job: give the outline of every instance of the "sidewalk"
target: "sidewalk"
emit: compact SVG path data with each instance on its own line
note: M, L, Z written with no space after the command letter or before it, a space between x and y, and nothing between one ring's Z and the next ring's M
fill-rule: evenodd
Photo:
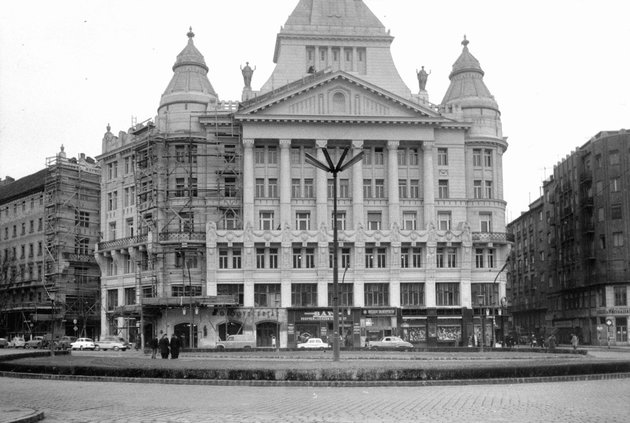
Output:
M16 407L0 406L0 423L28 423L40 421L44 419L44 412L30 409Z

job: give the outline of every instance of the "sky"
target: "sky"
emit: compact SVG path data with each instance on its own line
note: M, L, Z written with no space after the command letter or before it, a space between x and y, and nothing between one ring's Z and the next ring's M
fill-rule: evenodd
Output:
M20 178L45 168L46 158L56 155L62 143L69 158L84 153L92 158L101 154L101 141L109 123L114 134L128 130L134 118L139 123L156 115L161 95L171 79L176 56L186 46L188 27L193 27L195 45L204 56L209 69L208 77L221 100L240 100L243 83L240 68L247 62L256 67L251 86L255 91L264 84L274 68L273 57L276 36L299 0L190 0L185 2L133 0L33 0L4 3L0 21L0 177ZM470 42L469 49L485 71L484 81L500 106L504 135L510 145L503 158L504 186L508 222L516 218L540 195L541 182L552 174L554 165L602 130L630 129L630 27L627 20L630 4L625 0L586 1L582 0L478 1L363 0L395 38L390 49L400 75L413 92L419 90L415 72L422 66L431 71L426 88L431 102L439 105L449 85L448 75L461 52L464 34Z

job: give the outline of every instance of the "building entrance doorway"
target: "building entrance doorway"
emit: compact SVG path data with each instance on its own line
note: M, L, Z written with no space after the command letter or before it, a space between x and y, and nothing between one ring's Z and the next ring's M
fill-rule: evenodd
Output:
M278 346L279 328L279 324L275 322L265 322L257 324L256 331L257 347L274 347ZM276 342L274 346L272 341L272 337L275 337Z
M181 346L184 348L195 348L198 344L197 325L194 325L193 330L193 338L194 336L192 346L190 340L190 323L181 323L174 326L174 333L180 338Z
M616 320L616 342L627 342L628 340L628 319L626 318L617 317L615 320Z

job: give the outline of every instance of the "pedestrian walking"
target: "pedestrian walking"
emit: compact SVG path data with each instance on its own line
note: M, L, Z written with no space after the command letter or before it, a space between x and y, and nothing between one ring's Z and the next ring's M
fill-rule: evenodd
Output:
M178 358L181 345L181 341L180 340L174 332L173 334L170 341L170 345L171 359L176 359Z
M159 342L159 346L160 352L162 359L168 359L169 355L169 351L170 345L169 340L167 334L163 334L163 335Z
M572 334L571 339L571 345L572 345L574 352L575 350L576 352L579 341L579 340L576 334Z
M554 334L551 334L548 339L548 343L549 351L552 352L555 350L556 344L556 338Z
M271 337L271 345L274 350L276 347L276 338L273 334Z
M156 357L159 345L159 340L155 336L151 339L150 343L151 351L152 349L152 354L151 359L156 359Z

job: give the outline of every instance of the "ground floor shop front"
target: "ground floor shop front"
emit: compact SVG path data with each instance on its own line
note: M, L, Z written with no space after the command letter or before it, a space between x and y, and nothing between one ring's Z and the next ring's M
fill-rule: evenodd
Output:
M218 342L225 341L228 336L237 334L250 335L255 341L255 348L293 348L310 338L319 338L331 344L334 336L334 316L332 308L270 308L248 307L218 307L196 308L192 311L187 307L170 307L144 319L145 342L154 337L171 336L174 332L182 341L185 348L214 348ZM398 336L418 347L490 346L501 342L508 331L508 319L496 309L442 308L412 308L378 307L369 308L339 307L339 328L340 344L342 348L362 348L370 341L390 335Z

